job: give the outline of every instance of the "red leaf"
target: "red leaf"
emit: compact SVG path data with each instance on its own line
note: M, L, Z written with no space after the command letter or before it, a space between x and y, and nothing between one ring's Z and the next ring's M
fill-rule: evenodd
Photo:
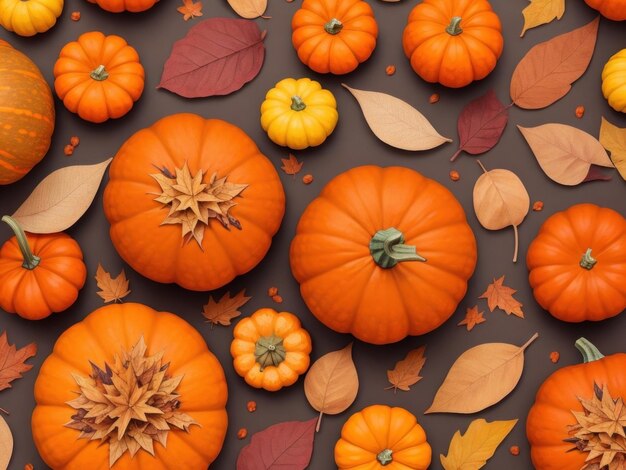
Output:
M229 94L239 89L258 74L264 61L265 51L263 42L265 35L253 21L243 19L211 18L199 23L190 29L186 37L176 42L165 64L159 88L164 88L186 98L204 97Z
M305 470L309 464L312 455L315 426L318 418L314 418L306 422L294 421L279 423L271 426L253 435L250 443L241 450L237 462L237 470L269 470L274 469Z
M463 151L473 155L484 153L494 147L500 139L508 122L508 108L501 103L493 90L489 90L486 94L470 102L461 112L458 119L458 130L460 141L460 146L456 153L452 156L451 161L454 161L460 154Z

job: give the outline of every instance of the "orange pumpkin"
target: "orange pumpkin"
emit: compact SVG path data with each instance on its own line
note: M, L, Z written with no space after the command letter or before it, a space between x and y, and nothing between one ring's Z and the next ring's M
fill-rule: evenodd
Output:
M294 15L292 19L292 42L300 60L311 69L319 73L346 74L356 69L359 64L367 60L374 51L378 34L378 28L372 8L363 0L304 0L301 7Z
M586 4L597 11L603 16L611 20L618 21L626 20L626 2L623 0L585 0Z
M163 118L148 128L139 131L127 140L112 161L109 172L109 180L104 193L104 211L111 225L110 236L120 256L136 271L157 282L176 283L187 289L202 291L216 289L228 283L236 276L247 272L257 265L269 250L272 237L278 230L285 210L285 197L280 179L273 165L259 150L255 143L239 128L224 121L213 119L208 120L193 114L177 114Z
M50 88L36 65L25 55L15 49L8 43L0 39L0 130L0 185L12 183L22 178L43 158L49 149L55 122L55 113L54 104Z
M33 234L26 235L15 220L7 215L1 219L11 227L16 235L4 243L0 251L0 308L9 313L15 313L24 318L31 320L38 320L47 317L54 312L61 312L73 305L86 280L86 270L81 249L77 242L65 233L39 235Z
M129 112L142 93L144 86L144 70L137 53L123 38L115 35L106 36L100 32L89 32L81 35L78 40L67 44L63 47L54 67L55 91L68 110L79 115L83 119L97 124L112 118L120 118Z
M412 9L402 37L403 49L414 71L425 81L433 83L437 82L448 87L457 88L465 86L476 80L483 79L494 69L503 49L503 39L500 21L487 0L424 0Z
M335 461L339 470L362 469L375 470L379 469L400 470L426 470L431 462L432 449L427 441L424 429L418 424L415 416L403 408L383 405L372 405L352 415L344 425L341 431L341 438L337 441L334 451Z
M45 463L56 470L103 469L126 470L204 469L216 458L221 449L227 429L226 405L228 392L223 369L198 332L188 323L174 314L156 311L141 304L125 303L102 307L71 327L59 337L50 356L44 361L36 381L34 391L36 403L32 418L32 431L35 444Z
M540 305L558 319L570 322L580 322L586 320L598 321L617 315L626 309L626 219L616 211L591 204L578 204L553 215L545 221L536 237L530 244L527 255L527 264L529 271L529 280L535 298Z
M297 226L290 252L291 268L305 302L314 315L325 325L338 332L349 333L368 343L383 344L398 341L409 335L420 335L434 330L453 314L467 290L467 281L473 272L477 261L476 242L462 207L450 191L440 184L408 168L363 166L349 170L334 178L305 210Z
M91 3L97 4L101 8L107 11L117 13L125 11L132 12L140 12L145 11L153 7L159 0L87 0Z
M310 363L311 339L307 331L301 327L300 321L294 314L287 312L278 312L269 308L264 308L256 311L252 316L240 320L235 327L233 332L234 338L230 347L230 351L233 358L235 371L251 386L257 388L262 388L269 391L277 391L283 387L292 385L308 368Z
M585 440L595 434L594 438L601 437L607 446L614 440L597 430L580 439L574 426L579 424L573 412L585 416L582 400L589 401L601 398L607 390L613 400L626 400L626 354L620 353L604 357L585 337L576 341L576 346L583 355L584 363L561 368L549 376L539 388L534 403L529 412L526 425L526 434L531 447L531 459L536 470L556 470L592 468L613 469L622 467L592 466L599 463L603 453L592 462L593 456L586 448ZM626 457L622 440L615 446L617 456ZM615 433L614 438L619 439L619 435ZM619 424L623 426L623 417Z

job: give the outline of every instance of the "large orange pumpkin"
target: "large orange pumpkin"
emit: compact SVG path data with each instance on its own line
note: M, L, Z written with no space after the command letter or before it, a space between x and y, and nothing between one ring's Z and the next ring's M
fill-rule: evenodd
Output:
M586 4L597 11L606 18L617 21L621 21L626 20L626 1L622 0L585 0Z
M55 470L109 469L126 470L206 469L220 451L226 434L227 418L225 407L228 393L223 369L198 332L183 319L170 313L158 312L142 304L127 303L102 307L71 327L59 337L50 356L44 361L36 381L34 391L36 403L32 418L33 439L42 459Z
M125 11L132 12L141 12L151 8L160 0L87 0L91 3L95 3L101 8L107 11L117 13Z
M22 178L43 158L49 149L55 122L55 113L54 104L50 88L37 67L28 57L15 49L0 38L0 185L12 183Z
M277 171L252 140L238 127L217 119L205 119L195 114L178 114L163 118L148 128L139 131L126 141L111 163L108 183L104 195L104 211L111 225L110 236L120 256L139 273L158 282L178 284L187 289L202 291L216 289L228 283L236 276L247 272L257 265L269 250L272 237L279 228L285 210L285 196Z
M420 335L434 330L453 314L467 290L467 281L474 271L477 259L476 242L462 207L450 191L438 183L410 169L398 167L361 166L350 170L334 178L304 212L298 224L290 252L291 267L305 302L314 315L327 326L338 332L349 333L366 342L380 344L398 341L409 335Z

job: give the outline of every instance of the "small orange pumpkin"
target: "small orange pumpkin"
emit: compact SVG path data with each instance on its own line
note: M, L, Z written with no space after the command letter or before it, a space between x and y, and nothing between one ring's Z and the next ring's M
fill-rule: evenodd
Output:
M269 391L275 391L295 383L300 375L306 372L310 364L311 340L310 336L306 330L302 328L299 320L294 314L287 312L278 312L269 308L264 308L257 311L252 315L239 321L233 331L234 338L231 344L230 351L233 358L235 371L250 385L256 388L262 388Z
M87 0L91 3L97 4L101 8L110 12L117 13L126 11L131 12L140 12L145 11L153 7L159 0Z
M586 4L597 11L603 16L611 20L618 21L626 20L626 2L623 0L585 0Z
M120 118L129 112L142 93L144 86L144 70L137 53L123 38L115 35L106 36L100 32L89 32L81 35L78 40L67 44L62 49L54 67L55 91L68 110L79 115L83 119L97 124L112 118Z

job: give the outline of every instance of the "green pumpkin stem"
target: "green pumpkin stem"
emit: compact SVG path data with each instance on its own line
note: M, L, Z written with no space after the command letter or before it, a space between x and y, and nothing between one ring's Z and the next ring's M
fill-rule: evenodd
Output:
M11 228L15 235L20 250L24 259L22 267L29 270L32 270L37 267L41 260L40 257L33 254L30 248L26 234L16 220L9 216L4 215L1 220L7 224Z
M370 253L377 265L383 268L390 268L395 266L398 262L409 261L428 261L423 257L416 253L416 246L404 245L404 236L402 232L392 227L387 229L378 231L371 239L369 245Z
M337 34L342 30L343 26L342 22L336 18L332 18L331 20L324 25L324 28L327 33L333 35Z
M390 449L385 449L378 454L376 458L378 462L379 462L381 466L385 466L389 464L393 461L392 454L392 450Z
M90 77L95 80L98 81L102 81L106 80L109 76L109 74L106 70L104 65L100 65L90 73Z
M453 36L460 35L463 31L460 26L460 24L462 20L462 18L457 16L455 16L451 18L450 24L446 27L445 31L449 34Z
M282 362L283 362L286 356L286 351L283 342L283 338L272 335L273 336L262 337L257 340L254 353L256 361L260 366L260 371L263 371L264 368L268 366L277 366Z
M595 345L585 338L581 336L575 343L575 347L581 352L583 359L584 363L586 363L601 359L605 356L597 349Z
M591 254L593 249L589 248L588 248L584 254L582 256L580 263L579 263L582 268L589 270L591 270L597 262L597 261Z
M292 104L291 102L291 109L295 111L301 111L305 109L306 105L300 96L296 95L295 95L291 97Z

